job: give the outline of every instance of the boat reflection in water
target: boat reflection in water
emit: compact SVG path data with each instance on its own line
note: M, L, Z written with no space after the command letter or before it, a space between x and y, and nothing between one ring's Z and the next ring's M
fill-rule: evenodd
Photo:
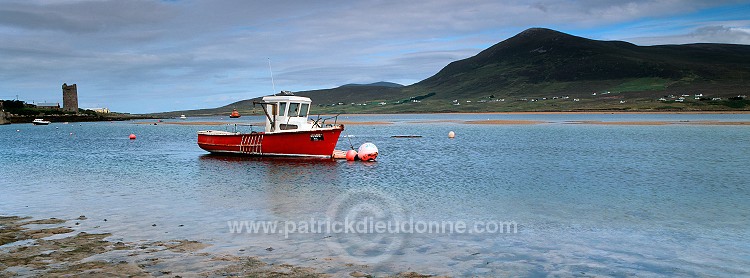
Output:
M346 174L347 167L339 167L347 162L313 158L269 157L206 154L198 157L199 172L196 178L198 184L204 185L201 199L214 207L221 207L240 210L289 219L298 219L303 215L309 217L324 217L325 212L331 201L345 190L340 183L340 177Z

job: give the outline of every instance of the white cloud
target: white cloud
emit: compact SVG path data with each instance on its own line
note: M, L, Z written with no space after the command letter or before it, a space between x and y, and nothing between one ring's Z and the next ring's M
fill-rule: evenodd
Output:
M703 43L716 43L739 44L750 44L750 28L740 27L730 27L722 25L713 25L711 26L705 26L697 28L688 33L662 36L631 38L630 41L642 45L678 44ZM743 26L750 26L750 24L746 24Z
M17 92L25 99L59 97L59 87L63 82L79 84L79 96L88 103L101 103L104 98L115 111L148 112L207 107L206 97L222 101L245 94L245 99L270 92L267 58L272 58L279 89L300 90L322 89L349 83L388 81L412 83L430 76L452 61L468 57L529 27L548 27L581 36L614 39L634 38L632 42L645 43L658 40L664 43L710 42L747 43L748 22L738 21L726 25L726 20L693 25L680 22L681 29L666 34L658 21L733 2L679 0L583 1L551 0L534 1L456 0L422 1L243 1L167 1L145 0L119 1L55 0L5 1L0 10L0 80L6 89ZM654 27L640 29L603 27L637 22L648 18ZM173 98L182 98L178 107ZM148 106L141 104L143 99L149 99Z

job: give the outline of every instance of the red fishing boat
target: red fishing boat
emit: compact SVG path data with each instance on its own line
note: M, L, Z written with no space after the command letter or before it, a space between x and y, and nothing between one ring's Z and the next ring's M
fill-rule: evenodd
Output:
M232 118L237 118L241 117L241 116L237 110L235 109L234 108L229 117Z
M284 95L282 96L264 96L261 102L254 102L255 105L261 105L266 116L264 131L237 132L236 127L234 131L226 131L212 130L198 131L198 144L200 148L212 153L221 153L240 154L258 156L293 156L331 158L341 133L345 126L338 124L326 124L324 118L313 121L308 119L311 100L307 97Z

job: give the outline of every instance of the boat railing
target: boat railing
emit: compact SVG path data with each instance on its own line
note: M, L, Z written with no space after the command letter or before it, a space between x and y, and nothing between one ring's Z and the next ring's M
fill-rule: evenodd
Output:
M337 123L337 119L340 114L340 113L331 117L325 118L321 118L319 114L318 117L313 123L313 127L317 127L321 128L326 127L332 127L336 125ZM326 125L326 121L332 119L333 119L334 122L335 123Z
M239 131L238 127L249 127L250 131L249 133L253 133L256 132L253 128L253 127L257 126L253 124L237 123L232 123L234 124L226 124L225 126L225 130L228 132L231 132L238 133ZM230 126L232 130L230 131Z

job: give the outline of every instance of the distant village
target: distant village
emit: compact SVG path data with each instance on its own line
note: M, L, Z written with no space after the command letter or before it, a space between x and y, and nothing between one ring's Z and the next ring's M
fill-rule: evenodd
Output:
M76 84L68 85L65 82L62 86L62 106L57 102L29 103L17 99L13 100L0 100L0 124L9 124L12 122L28 122L38 117L65 117L76 116L87 117L95 116L99 114L110 114L109 108L79 108L78 103L78 93Z
M528 102L538 102L550 100L557 100L577 102L584 100L591 100L595 99L604 100L615 100L622 104L627 103L625 97L616 92L605 91L591 93L591 97L587 98L580 97L572 98L567 95L544 97L527 97L512 99L509 101ZM725 98L719 97L711 97L701 93L697 94L667 95L654 100L661 102L674 102L681 103L686 101L704 101L713 102L725 100L747 100L747 95L740 95ZM412 97L405 99L389 102L382 101L376 102L350 103L351 106L362 106L373 105L384 106L389 104L394 105L408 103L420 103L424 99L436 94L434 92L426 95ZM498 98L494 94L480 99L465 100L455 99L451 101L451 105L458 106L463 104L480 103L506 102L506 98ZM343 106L348 104L343 102L324 104L317 104L322 107ZM638 99L640 102L644 99Z

